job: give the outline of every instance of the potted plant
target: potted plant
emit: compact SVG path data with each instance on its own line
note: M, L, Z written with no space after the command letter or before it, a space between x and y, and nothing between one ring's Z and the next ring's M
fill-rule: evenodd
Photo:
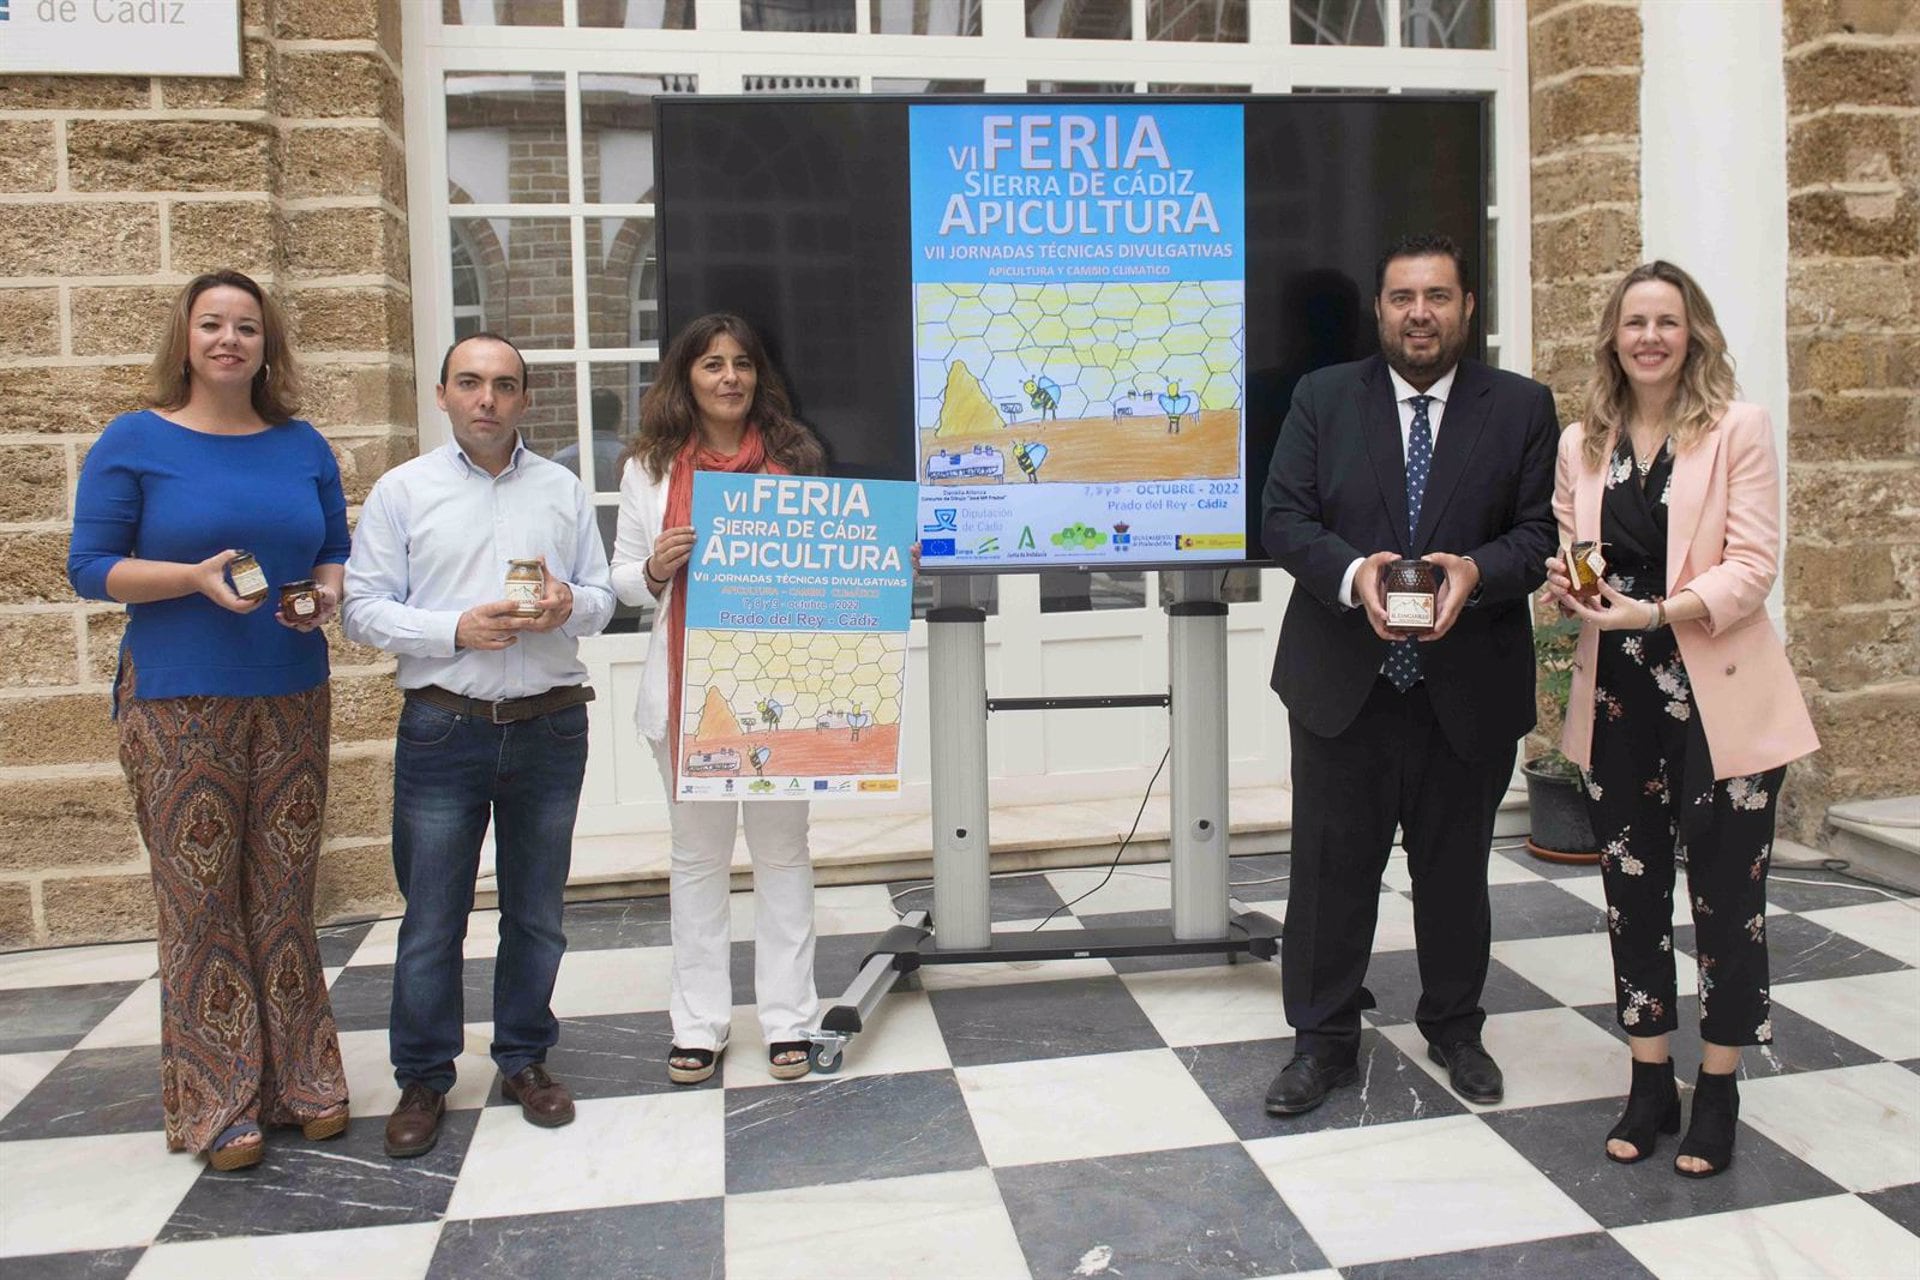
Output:
M1553 745L1565 714L1571 687L1573 659L1580 624L1574 619L1557 616L1545 620L1535 618L1534 645L1541 714L1539 740L1543 748L1522 765L1528 792L1530 819L1529 852L1547 861L1584 864L1598 862L1599 846L1591 828L1579 769Z

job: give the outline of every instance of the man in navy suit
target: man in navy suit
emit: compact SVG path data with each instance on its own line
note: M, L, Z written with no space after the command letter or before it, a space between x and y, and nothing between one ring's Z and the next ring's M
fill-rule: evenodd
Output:
M1292 750L1293 856L1282 953L1283 991L1296 1051L1266 1094L1270 1114L1293 1115L1318 1107L1332 1088L1354 1081L1361 1011L1374 1003L1363 984L1376 923L1382 872L1400 827L1412 879L1421 992L1416 1021L1456 1092L1475 1103L1503 1097L1502 1073L1480 1041L1490 940L1487 870L1494 817L1513 770L1518 741L1536 722L1529 594L1542 583L1557 531L1551 507L1558 425L1550 392L1538 382L1464 358L1474 306L1462 252L1444 236L1399 240L1378 263L1375 300L1381 355L1314 371L1299 382L1279 437L1263 498L1263 545L1296 582L1278 645L1271 685L1289 710ZM1426 559L1444 573L1433 631L1415 638L1388 629L1381 583L1383 567L1402 557Z

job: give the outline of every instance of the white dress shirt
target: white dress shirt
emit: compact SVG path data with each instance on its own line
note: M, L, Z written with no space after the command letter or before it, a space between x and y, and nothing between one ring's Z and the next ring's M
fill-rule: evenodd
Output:
M1431 445L1437 449L1437 441L1446 405L1457 371L1457 365L1436 380L1425 392L1418 391L1388 365L1388 369L1398 412L1404 467L1406 463L1414 414L1413 397L1424 395L1431 398L1427 408ZM1359 607L1352 587L1358 570L1365 557L1352 562L1343 576L1339 596L1341 603L1348 608Z
M434 684L467 697L490 700L526 697L586 681L587 671L578 656L578 638L602 631L615 606L607 562L590 497L574 474L517 443L507 466L497 478L471 461L454 441L385 473L377 482L361 510L346 571L343 625L348 639L398 654L397 684L405 690ZM568 620L553 632L519 632L514 644L500 650L461 650L454 641L459 618L468 607L504 599L509 561L544 556L550 575L569 584L574 604Z
M611 581L620 600L630 605L656 603L652 631L635 710L636 729L642 739L654 744L665 740L667 734L669 649L666 619L672 584L655 599L645 578L645 566L663 527L668 481L651 477L638 458L629 458L622 471L617 529L611 564Z

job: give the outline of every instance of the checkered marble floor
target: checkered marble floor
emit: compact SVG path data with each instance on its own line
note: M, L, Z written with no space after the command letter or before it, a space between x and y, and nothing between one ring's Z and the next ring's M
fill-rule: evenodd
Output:
M1154 960L1074 961L924 970L914 989L892 995L835 1077L770 1082L749 1006L741 1006L722 1073L697 1089L668 1084L666 904L653 900L572 906L555 1008L564 1026L549 1065L579 1096L577 1124L537 1130L502 1102L485 1052L497 919L476 914L468 941L468 1047L438 1149L419 1161L389 1162L381 1152L383 1116L398 1094L386 1067L385 1022L397 924L391 921L328 930L322 940L358 1116L345 1137L316 1145L277 1131L261 1168L225 1176L165 1149L159 1134L157 981L150 943L0 956L0 1277L732 1277L1188 1277L1757 1276L1916 1277L1920 1268L1920 907L1805 871L1776 876L1770 925L1777 1045L1747 1055L1737 1165L1723 1177L1692 1183L1670 1173L1671 1140L1645 1165L1615 1167L1600 1154L1628 1075L1616 1028L1597 876L1496 852L1493 959L1485 1039L1508 1077L1504 1104L1474 1108L1450 1094L1410 1022L1417 983L1405 862L1394 861L1383 889L1361 1080L1306 1117L1266 1117L1263 1089L1290 1052L1275 966ZM819 978L828 995L849 981L873 934L930 895L900 884L821 890ZM1165 867L1130 867L1054 923L1135 923L1166 911ZM1098 870L996 881L996 929L1024 930L1099 880ZM1280 914L1287 858L1237 858L1235 895ZM736 895L735 993L751 995L751 897ZM1682 954L1683 1027L1696 1013L1693 964ZM1683 1078L1698 1064L1697 1040L1675 1037Z

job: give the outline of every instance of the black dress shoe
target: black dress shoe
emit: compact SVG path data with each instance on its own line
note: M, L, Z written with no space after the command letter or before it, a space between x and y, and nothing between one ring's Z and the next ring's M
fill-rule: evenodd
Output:
M1447 1068L1452 1089L1468 1101L1483 1104L1499 1103L1504 1095L1503 1073L1478 1039L1457 1041L1449 1045L1429 1044L1428 1056L1431 1061Z
M1322 1060L1305 1053L1297 1053L1269 1086L1265 1100L1265 1109L1269 1115L1296 1115L1310 1111L1320 1105L1333 1088L1354 1083L1358 1077L1353 1062L1336 1063Z

